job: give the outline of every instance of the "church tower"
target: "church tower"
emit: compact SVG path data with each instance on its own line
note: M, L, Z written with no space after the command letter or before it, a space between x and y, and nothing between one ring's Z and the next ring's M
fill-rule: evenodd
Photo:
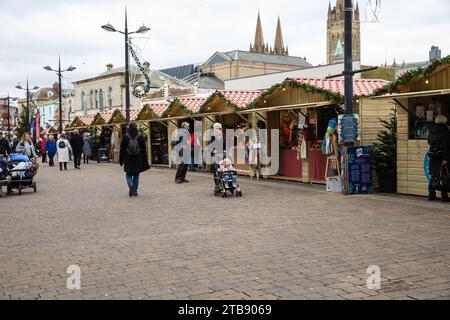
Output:
M344 39L345 41L344 32L344 0L336 0L336 6L332 8L331 3L329 3L328 11L327 30L327 63L329 64L334 63L334 60L339 39L341 41L343 46L345 46ZM354 12L354 19L352 27L353 31L353 60L361 61L361 49L360 26L360 19L359 4L357 3Z
M255 39L253 44L254 45L250 44L250 52L261 53L269 53L269 49L268 44L265 44L264 41L262 26L260 17L260 13L258 12L257 24L256 28Z
M289 55L287 47L284 47L284 43L282 31L281 26L280 17L278 17L276 32L276 37L275 39L274 48L270 50L270 53L276 55L282 55L287 56Z

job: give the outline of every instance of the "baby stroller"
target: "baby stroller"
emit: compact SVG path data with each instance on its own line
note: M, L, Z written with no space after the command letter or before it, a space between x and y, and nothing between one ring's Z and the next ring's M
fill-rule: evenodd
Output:
M27 156L12 154L8 163L8 174L10 178L9 184L7 186L7 195L11 194L13 189L17 189L20 196L22 194L22 190L28 188L33 188L34 192L37 192L37 185L34 179L36 172L36 167L33 162L29 160Z
M214 177L215 183L215 187L214 196L220 196L225 199L228 195L228 193L237 197L242 197L242 192L238 184L233 182L237 177L237 172L234 170L227 171L221 172L223 171L216 170Z

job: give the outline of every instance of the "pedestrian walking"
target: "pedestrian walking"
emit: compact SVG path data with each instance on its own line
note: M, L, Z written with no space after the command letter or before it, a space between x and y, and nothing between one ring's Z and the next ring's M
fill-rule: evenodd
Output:
M88 164L89 162L89 160L92 155L92 147L90 139L89 134L88 132L85 132L83 136L83 145L82 149L83 155L83 162L84 164Z
M49 135L45 144L45 149L47 153L49 160L49 165L50 167L54 167L54 156L56 155L57 151L57 147L56 142L53 135Z
M70 139L70 143L72 150L73 154L74 166L76 169L80 169L81 161L81 157L83 150L83 146L84 142L82 137L80 135L78 130L74 130L74 133Z
M138 196L139 180L141 173L151 169L148 160L146 145L144 138L139 134L136 123L132 122L130 124L126 134L123 139L120 148L120 152L119 161L120 165L124 167L124 171L126 174L126 178L129 189L129 197Z
M208 144L210 145L214 142L220 148L214 148L211 153L211 157L212 157L214 161L213 166L213 173L214 179L217 183L217 170L220 166L220 162L225 159L226 153L226 140L224 136L222 124L220 123L213 124L214 134L211 138ZM219 191L219 187L216 183L215 191Z
M47 157L47 151L45 147L45 145L47 141L47 140L45 137L40 140L41 149L42 163L46 163Z
M67 164L70 160L70 153L72 150L72 148L65 134L61 134L61 135L56 144L57 146L57 154L60 171L62 171L64 165L64 170L67 170Z
M429 195L428 197L429 201L433 201L437 200L436 191L433 186L433 180L441 174L441 170L449 170L450 154L450 133L447 125L448 119L442 115L436 117L434 125L430 127L430 133L428 141L430 148L429 157L430 155L430 165L429 169L431 177L432 177L429 184ZM449 202L448 190L446 188L442 188L441 193L441 202Z
M186 179L186 176L188 168L188 164L185 163L183 159L184 153L183 155L183 150L181 150L178 155L181 162L177 165L177 169L175 179L176 184L187 183L190 181ZM183 122L181 126L181 130L182 129L189 131L190 127L189 123L185 122ZM174 144L176 145L182 142L183 140L183 135L179 135L179 140Z
M3 176L3 178L6 178L7 166L6 158L11 154L11 148L2 131L0 131L0 176ZM1 177L0 180L4 180Z

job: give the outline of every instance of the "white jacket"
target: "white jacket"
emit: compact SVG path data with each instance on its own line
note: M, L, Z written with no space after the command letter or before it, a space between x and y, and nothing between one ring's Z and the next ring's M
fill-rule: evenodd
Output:
M70 158L69 152L72 152L72 148L68 140L66 139L58 139L56 143L57 147L57 152L58 162L63 162L61 163L68 162L69 162ZM66 145L65 148L61 148L60 149L59 144L62 140L65 144Z

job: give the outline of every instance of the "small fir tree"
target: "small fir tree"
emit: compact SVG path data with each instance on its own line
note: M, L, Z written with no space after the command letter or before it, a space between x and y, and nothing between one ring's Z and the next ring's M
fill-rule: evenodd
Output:
M377 136L377 141L373 146L372 151L373 164L379 178L380 179L386 179L388 178L396 180L397 166L397 108L394 108L390 118L386 120L384 119L379 119L382 125L385 129L379 132Z

